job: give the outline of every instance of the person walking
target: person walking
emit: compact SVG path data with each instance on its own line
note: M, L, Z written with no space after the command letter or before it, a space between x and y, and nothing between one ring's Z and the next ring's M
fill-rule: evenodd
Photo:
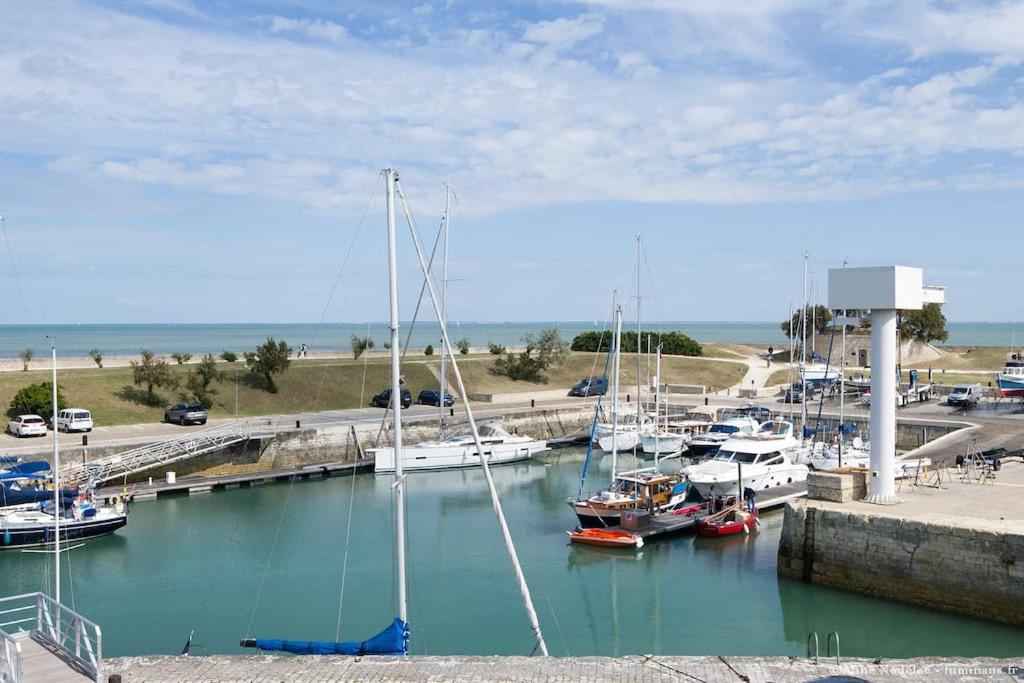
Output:
M749 486L744 488L743 495L746 505L746 509L748 513L754 513L756 509L756 491Z

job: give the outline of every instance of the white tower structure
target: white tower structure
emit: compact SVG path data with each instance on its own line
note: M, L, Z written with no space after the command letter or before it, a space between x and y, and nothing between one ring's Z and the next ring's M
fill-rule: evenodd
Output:
M901 502L895 493L896 414L898 384L896 355L897 335L897 311L902 310L919 310L927 303L945 303L944 287L924 286L922 269L902 266L829 269L828 305L831 310L870 310L871 342L870 472L866 502L889 505Z

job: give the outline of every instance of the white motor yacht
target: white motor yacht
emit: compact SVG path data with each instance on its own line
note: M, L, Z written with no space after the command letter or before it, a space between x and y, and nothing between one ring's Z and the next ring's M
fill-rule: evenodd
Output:
M735 433L722 444L714 458L705 462L685 468L683 472L689 482L703 497L739 495L738 480L740 469L738 465L742 464L743 487L760 491L807 480L808 466L793 462L792 455L799 445L799 441L794 437L792 424L784 421L769 421L754 433Z
M701 457L707 455L713 455L721 445L734 436L740 434L751 434L757 432L761 424L755 419L749 416L729 417L724 421L715 423L704 433L693 438L688 446L689 453L696 457Z

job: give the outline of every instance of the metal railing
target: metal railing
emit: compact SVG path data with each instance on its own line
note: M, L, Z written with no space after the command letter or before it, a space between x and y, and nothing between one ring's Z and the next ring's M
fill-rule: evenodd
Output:
M17 640L4 631L0 629L0 683L20 683L22 678L21 659L21 647Z
M65 485L82 484L89 482L100 483L156 467L169 464L215 451L257 436L271 435L275 433L274 422L268 418L234 421L207 429L191 432L186 435L82 463L71 464L64 469L60 478Z
M46 595L38 592L4 598L0 598L0 618L6 619L0 625L0 630L4 635L4 648L6 653L8 640L17 640L8 635L14 626L18 632L29 632L34 638L44 641L68 657L93 679L98 682L102 680L102 632L98 625ZM21 678L19 648L17 677L10 679L16 682Z

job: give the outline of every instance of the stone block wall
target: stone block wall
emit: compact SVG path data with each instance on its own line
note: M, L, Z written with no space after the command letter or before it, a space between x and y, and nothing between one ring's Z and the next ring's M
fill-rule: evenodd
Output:
M844 503L865 498L867 494L867 469L845 468L841 470L819 471L809 473L807 480L808 488L808 495L810 499Z
M830 509L806 500L787 504L778 554L778 570L781 575L828 586L1015 625L1024 625L1024 529L1001 523L961 520L956 523L910 520L889 515Z

